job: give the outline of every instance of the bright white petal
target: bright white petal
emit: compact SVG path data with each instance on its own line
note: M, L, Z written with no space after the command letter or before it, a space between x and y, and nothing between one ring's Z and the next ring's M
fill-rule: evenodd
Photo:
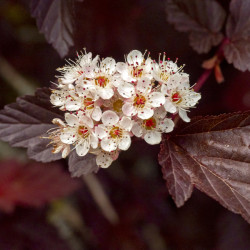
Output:
M132 133L137 137L141 137L143 134L143 130L141 125L137 123L134 123L133 127L132 128Z
M101 152L103 153L98 154L96 158L96 162L99 167L103 168L107 168L112 164L113 160L111 156L109 154L105 153Z
M154 116L161 119L165 118L167 114L167 112L164 107L165 106L162 106L154 110Z
M70 148L71 147L67 146L63 149L62 154L62 158L66 158L70 152Z
M136 87L137 91L141 92L142 93L147 93L151 91L152 86L151 81L147 78L144 78L140 79L137 83Z
M119 94L125 98L129 98L134 94L135 90L134 86L132 84L125 82L119 85L117 91L118 89Z
M138 117L144 120L144 119L148 119L153 116L154 113L153 109L146 107L142 110L138 111Z
M81 107L81 103L80 101L76 101L69 99L68 99L65 104L65 106L66 110L71 111L75 111L80 109Z
M133 123L133 121L128 117L123 116L120 122L120 127L127 131L130 131L132 127Z
M95 128L96 135L97 133L98 138L102 139L108 135L106 128L104 125L101 124L99 125Z
M127 70L128 67L127 64L126 64L123 62L118 62L116 66L116 70L120 73L122 73Z
M164 106L166 110L167 111L171 113L175 113L177 110L175 106L170 100L166 98L166 100Z
M102 114L101 108L98 106L96 107L95 107L93 111L91 117L92 115L93 120L98 121L100 121Z
M56 106L60 106L64 104L65 102L65 98L60 95L54 93L52 94L51 94L50 98L50 102L54 105Z
M135 66L143 64L142 63L144 58L141 52L137 50L134 50L130 52L127 56L127 62L130 64L136 65Z
M154 107L158 107L162 106L165 102L165 96L160 92L154 92L150 94L150 96L149 100L150 104Z
M128 135L124 135L122 139L120 140L118 145L119 149L124 150L126 150L130 147L131 143L131 139L129 135L127 134Z
M165 118L164 120L159 122L159 129L163 132L168 133L172 131L173 131L174 125L175 125L173 121L171 119Z
M68 113L66 113L65 116L65 120L69 126L73 127L77 125L78 125L79 121L78 123L78 117L72 114Z
M64 129L60 136L61 141L66 144L73 144L77 139L76 133L75 130L74 130L70 128L65 128L67 129Z
M106 138L102 140L101 143L101 148L106 151L109 152L113 151L117 149L117 143L113 140Z
M179 115L182 119L182 120L186 122L190 122L190 118L187 116L187 112L185 110L179 109Z
M85 139L82 143L77 145L76 148L76 153L80 156L85 156L88 152L90 148L90 145L89 144Z
M98 88L97 93L102 99L110 99L114 94L114 92L112 88Z
M113 74L115 71L116 67L116 63L114 59L110 57L108 57L103 60L102 61L100 65L101 71L105 73Z
M58 118L54 118L52 121L52 123L62 127L65 127L66 126L64 122L60 119Z
M91 134L90 137L90 143L92 148L95 149L98 147L98 141L99 143L98 138L95 134Z
M162 138L161 136L162 136L160 132L154 131L150 131L144 136L144 140L149 144L153 145L158 144L160 143Z
M93 128L94 126L93 120L91 118L84 115L80 115L79 118L79 123L82 125L89 126L87 127Z
M137 112L133 105L130 103L125 103L122 108L123 113L128 116L132 116L136 115Z
M105 111L102 116L102 121L105 126L112 126L116 124L119 120L119 116L114 112L109 110L110 111Z

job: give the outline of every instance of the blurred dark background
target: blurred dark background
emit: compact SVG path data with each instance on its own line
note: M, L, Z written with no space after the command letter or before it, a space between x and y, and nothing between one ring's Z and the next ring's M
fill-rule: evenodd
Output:
M47 203L36 209L19 204L14 211L8 213L0 212L0 249L130 249L151 249L155 250L170 249L250 249L250 227L239 215L233 214L208 197L197 190L182 208L177 209L167 191L157 160L159 146L153 147L137 141L127 152L123 152L117 161L107 170L100 170L97 177L119 216L119 224L112 225L103 215L85 182L77 190L66 198ZM164 0L127 0L111 1L85 0L81 2L71 1L74 21L74 44L67 57L75 58L76 52L85 47L89 51L102 57L111 56L118 61L124 59L124 54L129 53L132 49L149 50L154 58L158 59L158 53L165 51L172 60L179 59L179 65L186 64L184 71L190 74L191 84L195 83L204 70L200 65L215 54L216 47L207 55L199 55L189 46L187 34L178 32L166 22L165 4ZM39 32L29 10L29 1L0 0L0 108L9 103L14 102L17 97L26 94L32 94L37 87L51 86L51 81L55 81L56 68L65 64L65 62ZM212 74L201 90L202 98L196 109L192 110L191 116L248 110L250 106L250 73L237 71L232 65L222 62L221 67L225 81L219 85ZM5 143L0 142L0 172L14 160L24 165L28 161L24 150L11 148ZM227 10L229 1L220 1L223 7ZM63 161L59 163L66 172L67 164ZM0 184L0 200L1 198L1 182Z

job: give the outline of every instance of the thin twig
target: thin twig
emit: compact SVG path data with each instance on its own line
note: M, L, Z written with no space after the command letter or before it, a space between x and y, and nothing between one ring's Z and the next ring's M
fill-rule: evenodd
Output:
M83 179L87 186L95 201L99 207L106 219L112 224L117 224L119 221L119 217L117 213L111 203L108 197L104 191L104 189L99 181L95 175L91 174L88 175L83 177Z

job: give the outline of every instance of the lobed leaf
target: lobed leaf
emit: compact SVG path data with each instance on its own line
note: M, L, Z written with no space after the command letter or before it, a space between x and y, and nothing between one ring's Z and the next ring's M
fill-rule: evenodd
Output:
M190 44L194 50L200 53L206 53L210 50L212 46L216 46L222 41L223 37L221 30L225 20L226 14L224 10L216 1L212 0L166 0L166 7L167 19L169 23L174 24L175 28L179 31L184 32L189 32L189 38Z
M94 172L95 174L99 169L99 168L96 163L96 156L92 154L88 153L86 156L82 157L78 156L74 150L69 156L69 160L68 163L69 167L69 171L71 172L72 177L81 177L82 175L86 175Z
M47 131L55 126L52 122L53 118L62 118L62 112L53 108L50 102L50 90L47 88L41 88L36 91L35 96L26 96L17 98L17 102L5 106L3 110L0 111L0 139L7 142L14 147L21 147L28 148L28 156L32 159L43 162L48 162L57 160L61 158L61 154L52 154L52 145L49 145L50 140L42 138L47 136Z
M70 5L71 1L53 0L32 0L30 6L32 17L36 18L36 22L40 32L44 34L46 39L57 51L62 58L68 53L70 47L74 45L74 42L72 37L73 33L73 25L72 18L70 12Z
M229 63L233 63L234 67L242 71L250 70L250 15L249 17L250 9L250 0L232 0L230 4L230 15L227 21L226 30L227 37L229 38L229 42L225 45L224 50L225 58Z
M159 160L164 172L172 170L181 175L177 180L184 182L179 185L190 187L188 175L192 184L219 202L224 206L235 213L240 213L250 224L250 128L250 111L242 113L226 114L218 116L199 117L192 119L191 123L183 125L173 136L163 141ZM183 193L190 193L186 190L185 192L176 192L176 197L171 193L175 200L181 201L185 201ZM168 164L162 164L164 157L167 159L180 159L178 163L173 160L168 162ZM171 188L171 182L167 178L168 185ZM173 190L177 187L172 187Z
M74 180L66 173L62 169L59 164L44 165L40 163L32 163L27 165L23 165L14 161L0 162L0 208L6 212L12 212L16 205L29 206L41 206L54 199L68 195L79 187L80 183Z

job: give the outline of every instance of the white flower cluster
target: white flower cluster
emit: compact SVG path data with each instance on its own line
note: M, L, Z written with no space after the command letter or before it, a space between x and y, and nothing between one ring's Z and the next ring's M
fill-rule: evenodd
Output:
M167 113L178 113L184 121L189 122L187 114L188 109L195 106L197 102L201 97L199 93L194 92L189 83L189 75L181 71L182 67L178 67L176 63L165 59L165 53L159 62L153 61L148 54L147 58L139 51L133 50L126 57L126 61L116 63L114 59L110 57L101 60L98 55L93 59L91 53L81 53L75 62L70 60L68 65L58 69L62 74L58 78L58 87L52 91L50 99L52 104L65 112L65 121L54 119L53 123L59 127L48 134L54 146L54 153L62 152L62 157L66 157L74 148L79 156L84 156L88 153L96 154L96 165L106 169L118 157L120 150L127 150L131 144L131 137L135 136L142 138L148 143L152 145L160 143L162 138L162 133L172 132L175 123L167 117Z

